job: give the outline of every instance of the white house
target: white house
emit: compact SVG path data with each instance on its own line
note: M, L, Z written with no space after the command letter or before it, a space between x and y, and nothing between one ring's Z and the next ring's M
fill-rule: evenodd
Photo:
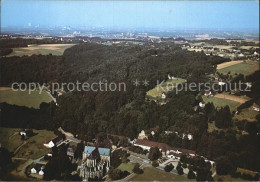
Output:
M240 57L244 57L244 54L241 53L237 56Z
M33 174L37 173L36 169L34 168L32 168L31 171L32 175Z
M153 130L151 133L152 136L156 134L155 133Z
M40 176L44 175L44 173L42 169L39 171L39 175L42 175Z
M202 109L203 108L205 107L205 103L204 102L200 102L199 105Z
M57 146L63 142L63 140L62 136L59 136L50 141L46 144L43 145L48 148L53 148L51 147Z
M258 54L255 50L254 55L258 55Z
M146 135L144 130L143 130L139 133L138 138L139 139L147 139L148 138L147 135Z
M161 98L163 99L167 98L166 97L165 93L162 93Z
M259 112L260 111L260 107L256 104L254 102L253 106L253 110Z
M24 131L20 131L20 135L22 135L26 136L26 132Z
M204 95L207 97L212 96L213 96L213 95L211 91L205 91Z
M221 86L225 85L225 82L220 81L219 83L218 81L218 85Z

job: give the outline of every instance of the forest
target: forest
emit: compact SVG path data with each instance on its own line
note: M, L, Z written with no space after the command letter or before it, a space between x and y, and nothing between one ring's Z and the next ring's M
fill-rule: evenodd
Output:
M58 107L53 103L42 103L39 109L35 109L9 105L5 103L1 103L1 125L5 127L17 127L55 130L60 126L65 130L71 132L81 138L89 141L101 135L112 134L125 136L134 139L141 130L154 130L155 134L151 140L167 143L171 146L195 150L199 154L214 160L218 160L224 157L234 168L239 167L258 171L260 162L260 156L257 152L259 137L256 132L259 128L259 122L243 125L249 135L240 135L230 128L235 125L232 120L232 114L227 106L217 111L213 104L208 104L204 110L195 111L194 107L200 102L197 91L183 91L177 94L173 93L168 94L169 102L161 106L152 101L148 102L145 98L146 92L155 86L158 81L166 80L169 73L177 77L183 78L196 83L209 81L207 76L216 72L216 65L220 63L220 58L216 56L207 56L202 52L192 52L184 51L174 43L162 43L152 46L148 43L142 46L136 45L123 46L117 45L108 46L90 43L84 43L72 47L66 50L63 56L44 55L2 58L0 64L0 86L9 86L14 82L37 82L41 83L64 82L95 82L101 80L127 83L127 89L124 93L119 91L113 92L90 91L86 92L67 92L57 98ZM166 130L176 131L180 133L189 133L193 135L193 140L182 139L174 135L163 135ZM149 86L141 86L135 87L131 82L136 79L149 79ZM211 133L207 131L209 123L215 120L217 127L227 129L224 131L215 131Z

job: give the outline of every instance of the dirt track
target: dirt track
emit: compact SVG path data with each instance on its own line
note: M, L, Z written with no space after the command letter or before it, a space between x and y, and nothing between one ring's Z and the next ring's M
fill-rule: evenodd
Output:
M241 98L237 96L222 94L217 94L213 97L220 98L230 100L241 103L241 104L246 102L247 100L248 99Z
M222 63L217 65L217 68L218 70L221 69L237 64L244 62L241 60L237 61L231 61Z

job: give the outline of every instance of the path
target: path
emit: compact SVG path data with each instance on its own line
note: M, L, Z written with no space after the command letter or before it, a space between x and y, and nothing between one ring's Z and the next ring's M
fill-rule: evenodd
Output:
M14 152L14 156L16 154L23 145L27 144L27 141L24 141L23 144L22 144L18 147L17 148Z

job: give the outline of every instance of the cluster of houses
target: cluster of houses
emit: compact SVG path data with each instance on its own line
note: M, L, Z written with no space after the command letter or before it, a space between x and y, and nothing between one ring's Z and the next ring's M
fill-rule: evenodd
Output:
M188 50L193 51L195 50L200 51L204 51L207 56L214 55L216 55L222 57L226 57L232 59L254 59L259 60L259 54L255 48L255 50L254 52L248 51L250 50L244 50L246 49L241 50L237 48L227 49L223 49L215 47L210 46L198 45L183 45L182 48L184 50Z
M36 165L32 168L31 169L31 174L39 174L41 176L45 175L44 174L44 170L45 166L42 164L36 163L38 164L34 164Z

